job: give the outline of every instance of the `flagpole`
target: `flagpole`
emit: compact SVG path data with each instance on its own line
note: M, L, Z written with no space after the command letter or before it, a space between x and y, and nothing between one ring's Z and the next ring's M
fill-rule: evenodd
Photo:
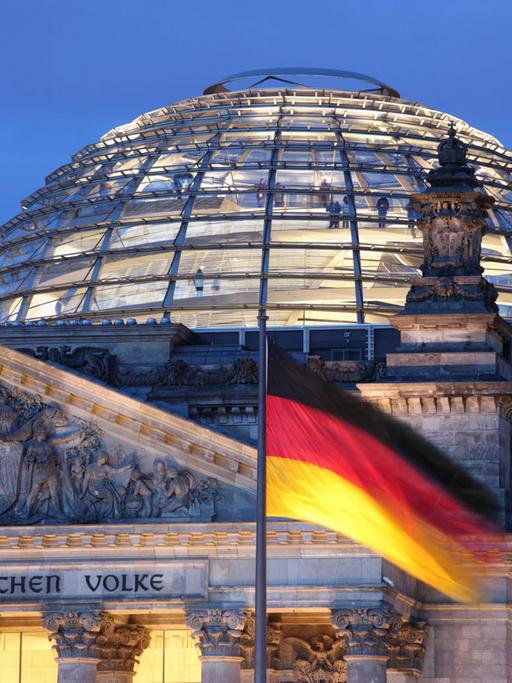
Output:
M266 657L266 595L267 573L266 532L266 400L267 378L267 338L266 334L267 314L265 307L260 305L258 318L259 330L259 367L258 390L258 439L257 462L256 541L256 572L255 595L255 674L254 683L266 683L267 662Z

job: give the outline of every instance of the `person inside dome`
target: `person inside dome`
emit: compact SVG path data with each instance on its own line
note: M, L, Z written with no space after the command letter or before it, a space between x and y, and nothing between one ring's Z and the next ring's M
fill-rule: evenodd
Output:
M323 178L319 187L321 193L319 196L321 206L327 207L328 204L331 197L330 192L331 188L331 184L327 180L326 178Z
M258 207L262 207L264 203L266 195L267 185L265 181L264 177L260 177L259 183L256 194L257 202Z
M326 210L329 216L329 228L339 228L340 217L341 207L340 203L332 198L327 206Z
M353 217L353 214L349 199L346 195L343 199L342 214L342 228L350 228L350 221Z
M385 228L386 223L386 219L387 213L389 209L389 200L384 195L378 199L377 203L378 217L378 228Z

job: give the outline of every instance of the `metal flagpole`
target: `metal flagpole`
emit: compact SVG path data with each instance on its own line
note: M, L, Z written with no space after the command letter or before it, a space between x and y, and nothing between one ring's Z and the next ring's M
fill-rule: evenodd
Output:
M267 322L268 318L266 309L268 288L269 256L273 206L274 200L273 192L275 187L276 171L278 161L280 134L278 129L274 139L275 146L271 157L263 232L262 256L258 319L259 331L259 366L258 389L258 438L257 461L256 540L255 620L255 672L254 683L267 683L266 634L267 608L266 599L267 575L266 523L266 406L268 350L267 331Z
M267 571L266 534L266 400L267 378L267 343L266 332L267 316L265 307L260 307L258 319L259 325L259 371L258 394L258 438L257 461L257 504L256 541L256 569L255 604L255 683L266 683L266 593Z

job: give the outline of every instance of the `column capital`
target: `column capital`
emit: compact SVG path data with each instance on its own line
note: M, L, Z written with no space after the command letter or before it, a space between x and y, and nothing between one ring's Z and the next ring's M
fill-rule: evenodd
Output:
M49 639L54 641L52 648L57 652L59 659L80 658L98 658L97 639L101 629L105 614L98 609L66 609L44 612L43 617L43 624L50 632Z
M402 617L396 612L387 607L379 608L356 607L350 608L335 609L331 611L331 622L337 629L337 638L346 638L347 646L347 652L346 657L354 656L375 657L388 657L387 649L391 635L398 631L403 621Z
M113 672L118 671L133 672L137 659L150 644L150 633L145 627L133 624L125 624L117 622L112 615L105 615L97 639L98 657L99 655L98 672Z
M387 668L406 673L421 674L425 655L425 642L428 630L427 622L418 620L411 620L402 624L398 632L392 635L388 650L390 660Z
M241 639L243 631L250 614L247 609L233 609L203 608L205 609L189 610L186 614L186 624L193 630L193 637L198 639L198 646L203 657L231 657L242 658L241 651Z

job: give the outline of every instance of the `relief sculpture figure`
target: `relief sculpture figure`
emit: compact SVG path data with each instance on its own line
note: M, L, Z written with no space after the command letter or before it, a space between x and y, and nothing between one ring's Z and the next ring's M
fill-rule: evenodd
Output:
M86 468L82 486L82 495L91 505L97 518L110 519L120 519L123 515L123 507L124 495L129 482L133 464L120 467L115 467L110 464L109 457L106 453L100 453L95 461L89 464Z
M184 519L195 518L211 519L216 515L215 502L218 497L217 481L211 478L198 482L191 472L177 468L161 459L155 460L149 472L141 467L142 459L136 454L127 455L119 448L110 456L102 443L101 432L95 423L71 418L58 406L41 404L38 400L23 394L12 394L0 385L0 524L32 524L69 522L82 524L126 520L160 518Z
M26 499L20 498L18 502L22 506L17 508L18 513L25 512L26 517L31 517L36 511L40 510L50 517L63 515L59 496L60 490L60 464L58 455L52 443L48 438L48 433L43 425L39 424L34 431L33 437L26 445L24 456L26 471L27 494ZM42 509L41 503L46 503L46 510Z
M167 468L165 464L161 459L154 462L152 481L153 493L153 512L154 516L167 516L173 513L182 512L188 514L189 498L189 494L195 483L195 477L188 471L179 472L174 468Z

